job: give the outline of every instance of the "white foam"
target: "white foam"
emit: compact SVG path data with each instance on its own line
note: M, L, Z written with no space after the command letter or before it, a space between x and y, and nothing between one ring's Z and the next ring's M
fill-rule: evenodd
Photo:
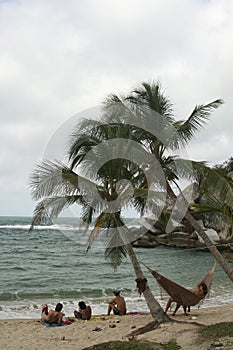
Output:
M0 319L5 319L28 318L36 319L40 317L41 310L44 303L48 303L49 307L54 309L57 302L63 303L63 310L66 317L73 316L73 311L78 307L78 303L80 300L76 299L72 300L68 299L60 300L56 299L50 300L38 299L33 300L9 301L0 301ZM200 306L202 308L213 307L227 305L232 305L233 301L233 293L227 292L227 293L211 297L203 301ZM137 294L133 294L130 296L125 296L127 307L128 312L148 312L149 310L145 300L143 296L139 297ZM90 298L85 300L86 304L90 304L95 315L107 314L107 303L109 299L109 296L103 295L102 297L94 298ZM164 308L166 304L168 296L164 293L162 301L159 295L155 295L155 297L162 307ZM192 308L197 308L198 306Z

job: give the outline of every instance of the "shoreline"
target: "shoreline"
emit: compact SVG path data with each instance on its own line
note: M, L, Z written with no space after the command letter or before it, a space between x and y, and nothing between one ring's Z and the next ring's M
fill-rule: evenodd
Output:
M22 349L25 350L37 350L44 347L54 350L58 348L65 350L69 350L73 349L82 350L90 346L105 342L118 340L123 341L129 340L128 334L152 321L152 316L143 314L134 314L136 315L116 316L96 315L89 321L74 320L70 325L59 327L46 327L42 325L35 319L0 319L0 342L3 349L14 350ZM166 343L175 339L182 349L188 349L193 350L197 348L195 344L196 331L199 325L209 325L224 322L233 322L233 305L221 306L197 309L193 308L189 316L185 316L180 309L175 317L171 316L171 320L178 321L161 324L156 330L134 337L138 340L143 340L160 343Z
M63 309L65 314L65 318L67 317L71 318L74 317L73 310L77 307L79 300L73 301L62 299L46 300L40 300L31 300L27 303L25 300L18 302L0 302L0 321L9 320L25 319L26 320L35 319L40 317L41 310L44 304L47 303L51 309L54 309L56 304L59 302L63 303ZM233 304L233 300L232 295L225 293L224 298L218 297L214 301L214 297L207 298L200 304L200 309L206 309L218 307L229 307ZM127 309L128 309L127 313L142 312L148 314L149 310L146 302L143 297L134 298L136 300L129 301L126 296ZM97 316L106 315L107 307L107 297L106 300L100 304L96 304L90 300L86 301L92 308L93 315ZM162 295L158 296L156 294L156 299L159 303L164 310L169 296ZM193 310L197 308L197 305L191 309ZM173 309L176 304L173 303Z

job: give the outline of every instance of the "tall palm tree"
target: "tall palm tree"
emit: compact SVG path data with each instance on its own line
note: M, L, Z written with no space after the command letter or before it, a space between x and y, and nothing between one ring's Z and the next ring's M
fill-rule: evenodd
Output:
M69 157L68 165L57 162L43 161L34 171L31 178L32 197L36 200L41 200L35 209L32 223L32 227L45 215L56 218L63 209L75 203L81 205L83 209L82 216L83 221L87 226L94 221L94 228L89 235L89 247L94 238L99 234L104 234L107 240L106 257L109 257L115 266L122 262L122 257L128 253L134 268L137 279L143 280L144 276L131 245L133 239L121 216L122 208L132 206L142 214L152 210L158 217L164 206L176 203L177 197L171 184L176 184L182 173L189 176L193 175L192 162L179 161L175 156L170 155L169 151L177 149L188 142L194 134L210 115L211 111L221 105L222 101L218 100L203 106L197 106L189 118L185 122L175 120L172 113L172 107L168 99L161 92L160 86L155 84L150 85L143 83L143 88L135 90L128 96L121 98L114 95L109 96L105 102L102 119L86 119L79 123L72 135L71 145L68 153ZM143 292L149 308L157 323L165 322L169 320L147 286ZM195 227L208 246L213 245L199 227ZM193 217L189 218L190 212L186 212L187 218L197 224ZM184 207L188 208L188 203L184 203Z
M136 144L129 142L126 138L129 134L128 127L120 129L118 124L104 124L94 120L84 120L77 127L73 135L73 141L69 151L70 168L61 163L43 162L36 168L31 177L31 184L33 199L41 200L35 209L32 224L32 228L45 214L50 217L57 217L64 208L74 203L79 203L83 207L82 221L88 225L94 221L94 227L89 236L89 248L94 238L99 234L105 235L107 240L106 257L111 259L112 263L115 267L121 263L122 257L128 254L134 268L137 280L146 281L131 244L131 234L121 217L121 211L124 205L128 206L132 200L131 187L137 188L140 183L143 173L137 164L130 162L134 155ZM157 324L169 321L169 317L164 312L160 305L154 298L148 285L142 290L149 308ZM140 159L146 162L147 153L143 150ZM122 179L131 181L131 186L119 181ZM122 140L118 143L110 143L114 139ZM137 157L140 151L138 148ZM81 171L82 176L78 175Z
M167 193L174 206L177 200L177 194L171 185L178 187L180 200L178 204L187 209L184 214L185 217L195 229L203 240L210 251L214 256L231 280L233 281L233 270L226 263L224 258L213 243L209 238L204 230L195 219L188 210L189 204L183 195L177 184L177 180L183 177L190 178L205 177L205 183L208 183L209 189L211 182L215 187L218 182L218 191L230 198L232 210L233 187L231 179L224 177L219 171L210 168L203 163L183 160L183 159L176 160L170 154L170 150L177 150L187 144L195 134L204 124L209 119L211 112L220 106L224 102L221 100L216 100L208 104L196 106L189 117L184 121L176 121L173 115L172 109L172 105L162 92L160 83L156 83L152 82L151 84L147 83L143 83L140 87L134 90L127 96L119 97L111 94L105 103L109 109L116 104L126 105L125 108L136 109L137 113L141 118L140 111L146 111L147 116L151 117L151 111L157 112L162 118L169 131L169 123L172 127L172 131L167 138L167 131L164 132L165 138L162 139L161 135L156 134L147 130L141 130L140 141L145 143L146 139L149 151L156 156L164 171L167 182ZM159 130L163 135L164 125L159 125ZM128 116L124 119L129 120Z

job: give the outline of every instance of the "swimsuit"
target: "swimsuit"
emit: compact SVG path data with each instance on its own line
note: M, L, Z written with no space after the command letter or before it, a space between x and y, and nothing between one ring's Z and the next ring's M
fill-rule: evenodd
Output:
M118 310L118 308L116 307L113 308L113 313L116 315L124 315L127 314L123 311Z
M80 312L76 312L78 313L75 313L75 317L79 319L82 319L82 314Z

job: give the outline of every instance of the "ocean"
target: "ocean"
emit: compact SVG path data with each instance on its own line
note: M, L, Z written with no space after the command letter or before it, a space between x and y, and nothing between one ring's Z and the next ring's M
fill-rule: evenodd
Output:
M112 289L119 289L126 300L128 312L141 311L145 313L148 309L143 296L139 296L136 288L134 271L128 257L115 272L110 263L104 259L104 243L97 239L90 250L86 252L88 235L84 235L84 229L80 226L78 218L60 218L51 225L36 226L34 230L29 233L31 217L0 217L0 319L27 318L39 318L42 305L46 302L52 309L58 301L63 303L66 316L73 316L73 311L77 306L79 301L83 300L92 307L94 314L104 314L107 310L107 301L113 297ZM188 288L193 288L208 272L213 264L213 256L208 252L194 250L169 248L160 246L152 249L140 248L135 249L138 259L161 274ZM218 306L223 305L233 305L233 296L232 283L221 268L217 265L210 296L200 307ZM166 293L162 292L153 276L142 266L152 292L163 308L167 299ZM128 225L130 225L131 219L128 219Z

